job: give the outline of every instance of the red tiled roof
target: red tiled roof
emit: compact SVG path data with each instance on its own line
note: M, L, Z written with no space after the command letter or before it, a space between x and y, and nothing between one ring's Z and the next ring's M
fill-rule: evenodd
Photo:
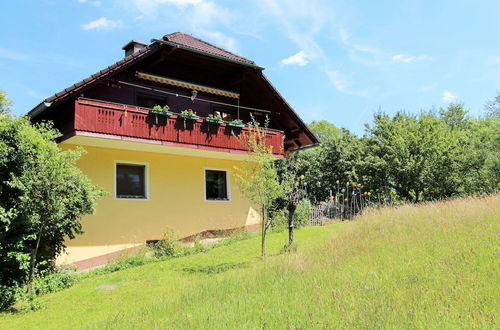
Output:
M248 59L235 54L216 46L185 33L179 32L168 34L163 37L164 40L204 52L224 57L230 59L250 64L255 64L254 61Z
M108 77L112 74L133 63L151 52L152 50L157 49L158 43L154 42L132 55L126 57L102 70L79 82L65 89L42 101L42 103L46 102L51 103L58 102L83 89L92 84L98 80ZM175 32L164 36L163 40L191 49L237 61L247 64L256 65L253 61L240 56L213 45L209 43L182 32Z

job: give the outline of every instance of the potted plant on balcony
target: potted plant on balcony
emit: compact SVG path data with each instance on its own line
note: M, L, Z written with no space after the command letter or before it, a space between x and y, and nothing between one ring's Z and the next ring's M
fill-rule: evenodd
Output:
M187 110L183 110L179 115L181 118L186 119L192 120L196 120L200 118L192 109L185 109Z
M209 114L208 117L205 118L205 122L217 124L222 124L224 122L221 115L218 113L214 114Z
M241 128L245 127L245 125L241 119L236 119L228 123L229 126Z
M162 107L159 105L155 105L150 111L150 113L158 115L169 116L173 115L173 112L168 111L170 110L170 109L168 105L166 105Z

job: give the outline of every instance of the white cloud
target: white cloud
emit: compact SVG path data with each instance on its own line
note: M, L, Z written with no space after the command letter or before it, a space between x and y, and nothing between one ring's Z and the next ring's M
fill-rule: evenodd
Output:
M341 92L348 92L347 89L347 83L343 76L338 72L334 70L328 70L326 72L330 80L336 89Z
M412 56L404 54L396 54L392 56L392 60L396 62L406 63L410 63L418 61L430 60L433 59L429 56L425 55L416 56Z
M225 49L231 52L236 53L238 52L238 49L236 40L218 31L208 31L201 33L216 44Z
M447 102L447 103L456 101L457 100L457 96L453 93L450 91L445 91L444 93L443 91L442 100L443 102Z
M238 53L238 45L235 39L220 31L220 27L225 25L230 26L234 21L235 15L226 8L220 6L214 2L209 0L129 0L127 3L132 5L133 9L141 15L137 19L144 20L158 28L165 26L165 31L169 31L174 25L178 31L188 30L200 37L232 52ZM166 21L164 17L170 17Z
M309 57L304 51L301 51L287 58L282 59L281 62L284 65L295 65L304 66L308 64L310 62L306 59Z
M111 20L104 17L102 17L97 19L86 24L82 25L82 29L86 30L101 29L112 29L117 28L123 25L123 22L120 20Z

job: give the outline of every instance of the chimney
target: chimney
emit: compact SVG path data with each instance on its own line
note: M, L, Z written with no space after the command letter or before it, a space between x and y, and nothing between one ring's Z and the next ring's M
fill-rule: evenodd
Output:
M128 43L122 48L125 52L125 57L134 54L149 45L146 45L148 44L139 41L133 40Z

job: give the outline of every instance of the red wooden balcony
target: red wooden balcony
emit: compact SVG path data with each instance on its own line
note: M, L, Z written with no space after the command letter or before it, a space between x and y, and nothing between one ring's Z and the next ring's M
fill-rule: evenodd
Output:
M248 152L244 137L249 133L249 128L234 128L225 123L220 124L206 123L203 118L196 120L182 119L176 114L169 117L150 113L149 109L128 105L83 98L75 99L75 130L77 135L86 132L108 135L112 138L133 138L128 140L152 143L209 150L242 153ZM284 132L275 130L270 129L266 130L266 142L268 146L272 146L274 153L279 156L284 154L283 144Z

